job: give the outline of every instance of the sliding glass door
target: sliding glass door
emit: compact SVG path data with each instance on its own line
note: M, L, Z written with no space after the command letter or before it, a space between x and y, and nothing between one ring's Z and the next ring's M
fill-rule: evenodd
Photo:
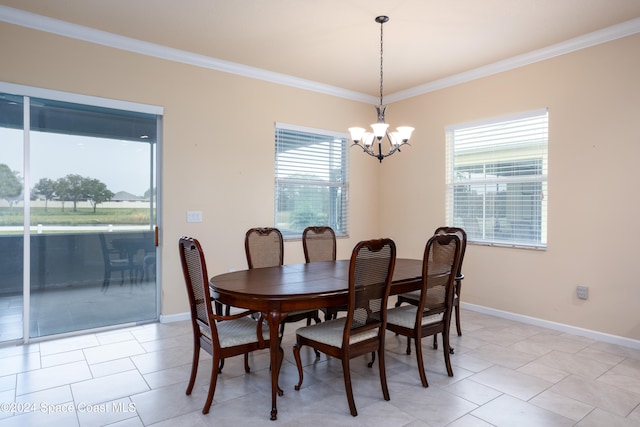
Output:
M25 248L10 268L16 272L4 283L0 282L0 304L10 301L16 307L13 319L6 319L0 314L0 340L26 339L122 324L152 321L158 318L157 264L156 157L160 118L157 114L37 97L21 97L0 93L4 108L0 108L0 169L4 163L20 183L21 193L14 202L0 194L0 210L4 217L0 227L0 248L11 247L10 253L18 246ZM24 111L21 123L13 112L17 105ZM5 139L18 141L5 149ZM17 325L20 316L24 324Z

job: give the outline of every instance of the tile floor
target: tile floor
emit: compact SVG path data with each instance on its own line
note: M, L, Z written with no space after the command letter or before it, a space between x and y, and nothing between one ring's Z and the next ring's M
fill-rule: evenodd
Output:
M297 372L291 349L296 325L288 324L283 342L285 357L279 383L286 393L278 401L278 421L269 421L270 403L269 361L267 350L254 353L250 358L251 374L244 374L241 357L228 360L219 381L211 412L207 415L200 414L206 395L211 357L203 353L195 391L190 397L184 394L190 370L191 350L190 323L185 321L165 324L152 324L25 345L0 348L0 426L222 426L288 426L311 425L366 426L447 426L454 427L485 426L640 426L640 351L469 311L462 310L463 337L452 336L454 377L447 377L441 350L432 350L430 338L423 341L429 387L421 388L414 355L404 354L406 340L388 333L386 359L391 401L383 401L376 368L367 369L365 357L352 360L352 381L359 417L351 417L347 405L340 362L323 356L317 361L309 348L304 348L305 377L302 389L296 392Z

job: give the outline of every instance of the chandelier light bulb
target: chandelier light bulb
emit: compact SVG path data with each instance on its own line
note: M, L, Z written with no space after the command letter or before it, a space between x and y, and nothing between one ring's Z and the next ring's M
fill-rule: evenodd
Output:
M362 140L364 135L366 131L366 129L359 127L352 127L348 129L351 135L351 139L355 142L358 142Z
M375 123L370 126L373 130L374 136L380 140L381 138L385 136L387 129L389 125L385 123Z

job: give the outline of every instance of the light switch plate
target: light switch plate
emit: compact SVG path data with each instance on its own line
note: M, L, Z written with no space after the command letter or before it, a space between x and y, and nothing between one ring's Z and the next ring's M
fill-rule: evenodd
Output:
M187 222L202 222L202 212L200 211L187 211Z

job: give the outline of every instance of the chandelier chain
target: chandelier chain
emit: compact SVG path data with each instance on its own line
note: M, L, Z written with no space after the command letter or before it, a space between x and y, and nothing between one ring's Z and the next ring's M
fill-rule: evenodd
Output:
M383 26L384 22L381 22L380 35L380 106L382 106L383 100Z

